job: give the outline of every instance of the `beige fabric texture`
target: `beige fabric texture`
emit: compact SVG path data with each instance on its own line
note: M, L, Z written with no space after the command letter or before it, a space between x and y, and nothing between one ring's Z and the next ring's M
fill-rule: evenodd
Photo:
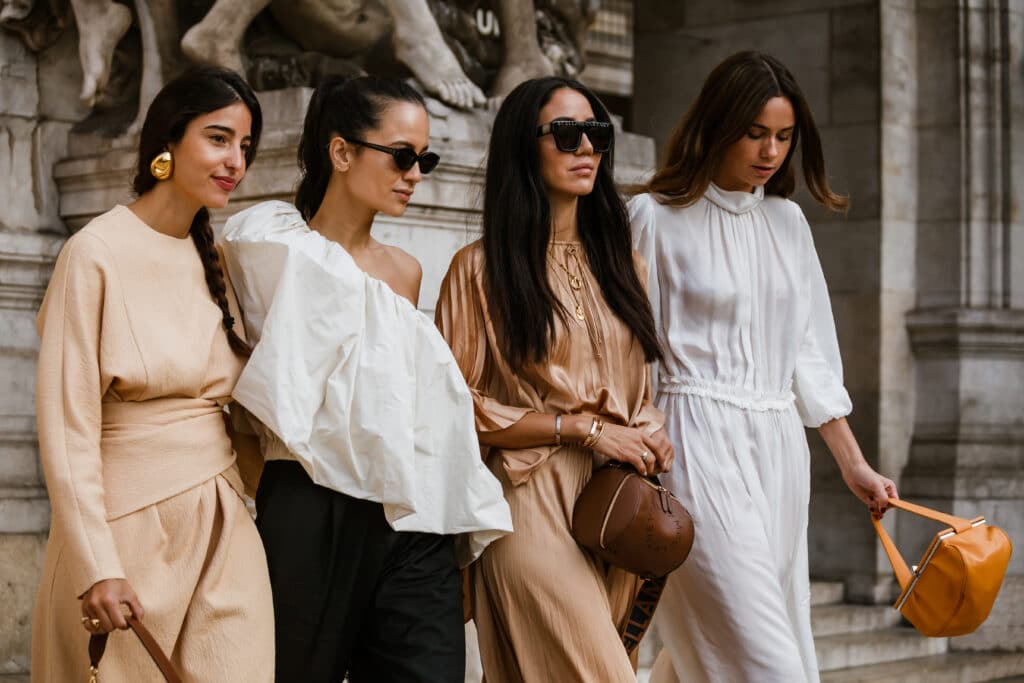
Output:
M100 579L127 578L146 611L144 622L189 681L272 680L274 652L272 606L265 557L256 529L239 494L243 488L221 412L243 364L229 348L221 323L222 313L208 292L201 261L190 238L179 239L156 232L121 205L89 223L66 244L59 257L37 321L41 342L37 381L37 416L41 456L53 513L33 627L32 680L36 681L88 680L87 634L81 626L79 596ZM113 633L101 669L105 681L153 680L157 674L143 649L129 633ZM241 319L229 287L229 297L236 320Z
M595 464L592 452L565 445L516 450L491 449L487 456L488 465L501 482L512 513L514 533L492 543L473 567L473 602L485 677L488 683L568 681L636 682L635 671L618 634L640 582L635 576L608 566L580 548L570 536L571 517L575 500L591 476ZM502 430L531 412L597 415L613 423L637 427L649 434L660 429L664 416L651 404L648 372L641 345L608 307L577 243L552 242L549 254L549 282L571 316L577 305L565 275L555 261L565 264L566 250L573 246L580 255L584 285L579 294L587 321L558 322L548 362L513 373L503 359L493 321L488 314L484 292L482 247L475 242L456 254L442 286L436 319L475 395L477 429L481 432Z

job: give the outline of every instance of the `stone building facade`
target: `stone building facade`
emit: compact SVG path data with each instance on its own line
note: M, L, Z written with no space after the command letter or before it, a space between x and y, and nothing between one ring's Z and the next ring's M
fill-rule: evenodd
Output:
M1024 80L1024 0L634 0L632 22L620 25L618 16L597 17L609 35L590 71L637 137L623 137L622 180L636 179L654 163L649 135L660 148L713 64L740 48L764 49L784 60L801 82L821 129L832 183L853 199L848 216L828 214L802 193L798 198L809 217L832 295L855 413L850 420L870 462L898 482L903 496L966 516L985 514L1019 541L1024 538ZM43 52L31 53L16 34L0 30L0 369L0 606L0 675L27 672L32 607L50 515L36 445L33 411L35 314L56 255L69 232L127 195L133 139L106 140L70 131L88 113L76 99L81 77L73 24ZM478 209L479 171L490 119L439 108L432 111L432 132L446 164L418 191L415 204L403 221L382 221L379 237L408 248L424 262L423 304L430 309L450 253L472 238ZM847 601L883 604L893 592L891 573L861 505L848 494L816 435L814 445L811 545L812 576L843 582ZM260 94L269 115L262 154L232 208L270 197L288 197L294 180L293 153L306 92L292 90ZM1024 554L1017 553L991 622L975 635L952 642L953 648L1024 650ZM911 558L935 529L903 517L888 516L887 523ZM616 61L631 49L634 55L632 73Z

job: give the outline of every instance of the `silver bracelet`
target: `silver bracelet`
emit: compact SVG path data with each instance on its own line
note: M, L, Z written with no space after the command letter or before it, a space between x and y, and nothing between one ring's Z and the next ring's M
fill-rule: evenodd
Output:
M562 418L561 414L557 414L555 418L555 445L561 445L561 422Z

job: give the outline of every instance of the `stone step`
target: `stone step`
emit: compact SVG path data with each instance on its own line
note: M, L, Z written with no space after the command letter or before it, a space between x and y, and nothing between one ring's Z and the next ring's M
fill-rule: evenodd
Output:
M904 627L894 627L885 629L856 633L848 633L815 638L815 644L820 671L825 671L870 665L941 654L947 651L948 639L942 638L929 638L922 636L912 629Z
M871 606L840 604L827 604L812 607L811 613L813 634L818 638L846 633L862 632L889 628L901 623L901 614L888 606Z
M841 603L844 597L844 584L840 581L811 581L811 606Z
M823 671L820 683L997 683L1017 683L1024 680L1024 653L961 653L957 652L866 666L828 671Z

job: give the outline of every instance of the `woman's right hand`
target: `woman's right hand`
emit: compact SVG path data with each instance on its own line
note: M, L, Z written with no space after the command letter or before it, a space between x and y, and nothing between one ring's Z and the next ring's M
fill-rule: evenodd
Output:
M84 619L83 626L91 634L108 633L115 629L128 629L129 625L121 608L122 604L128 605L132 615L141 620L144 615L144 611L134 591L126 579L107 579L95 583L82 595L81 608ZM98 620L100 625L96 628L93 627L92 619Z

